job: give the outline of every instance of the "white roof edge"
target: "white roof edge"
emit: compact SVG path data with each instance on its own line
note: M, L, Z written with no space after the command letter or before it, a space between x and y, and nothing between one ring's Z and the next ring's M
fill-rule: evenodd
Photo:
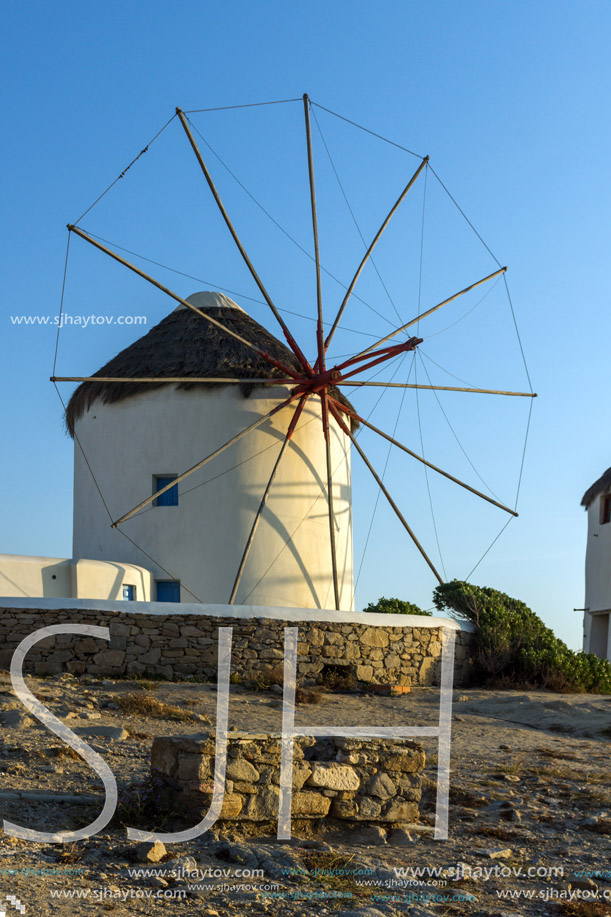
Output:
M86 610L155 615L193 615L248 619L264 618L309 623L324 622L351 623L374 626L433 628L443 626L456 631L474 632L475 626L469 622L458 622L453 619L434 616L375 613L266 606L145 602L113 600L58 598L21 598L0 596L0 607L28 610Z

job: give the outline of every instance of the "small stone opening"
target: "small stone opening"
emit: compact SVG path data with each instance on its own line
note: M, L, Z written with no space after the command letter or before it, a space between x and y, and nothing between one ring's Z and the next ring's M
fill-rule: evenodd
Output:
M357 690L359 686L357 678L355 665L339 663L332 663L324 664L317 680L321 686L330 690L342 692L352 692Z

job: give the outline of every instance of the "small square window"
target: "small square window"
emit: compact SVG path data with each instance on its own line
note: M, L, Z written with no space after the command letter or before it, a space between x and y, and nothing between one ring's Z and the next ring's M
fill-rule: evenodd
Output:
M122 588L122 594L124 600L131 601L135 600L136 594L136 590L135 586L131 585L124 584Z
M155 506L159 507L178 506L178 485L171 487L153 501ZM172 483L176 479L177 475L156 475L153 480L153 493L155 493L164 487Z
M156 598L158 602L180 602L180 581L166 581L156 581Z
M600 525L611 523L611 494L606 494L601 496L600 501Z

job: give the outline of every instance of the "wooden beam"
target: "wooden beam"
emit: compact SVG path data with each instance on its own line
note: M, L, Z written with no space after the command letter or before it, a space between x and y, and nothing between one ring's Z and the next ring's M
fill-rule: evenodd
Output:
M349 409L334 399L331 399L336 408L343 411L406 453L428 467L484 500L508 513L513 516L517 517L518 513L492 498L486 495L430 462L363 418L354 411Z
M78 227L68 223L68 230L75 233L89 243L141 277L182 305L194 312L220 330L238 340L261 357L293 378L297 378L297 373L283 365L236 332L226 327L220 322L208 315L205 310L201 310L193 305L115 252L100 243Z
M157 491L112 523L113 528L126 521L165 492L179 483L194 472L219 455L226 449L238 441L244 436L258 427L290 403L300 396L295 394L291 396L224 443L224 444L176 478L170 483Z
M486 282L506 272L508 267L503 267L498 270L490 274L449 297L423 313L422 313L384 337L380 339L369 347L360 352L357 356L361 356L378 347L395 336L408 328L456 299Z
M462 387L402 383L367 381L348 380L348 381L339 380L333 384L340 386L345 385L359 387L383 387L404 388L424 390L447 391L490 394L495 395L511 396L535 398L538 397L536 393L523 392Z
M366 456L355 437L346 425L334 405L330 404L330 410L336 420L345 433L350 439L382 491L384 495L420 553L435 576L440 584L443 585L443 580L426 552L394 501L380 478Z
M325 351L327 350L340 321L349 299L353 291L357 281L365 265L369 259L375 247L396 211L424 168L429 163L429 157L427 154L423 159L420 165L403 190L388 214L366 252L347 290L334 322L325 342Z
M223 204L191 131L187 120L182 110L177 107L176 112L185 132L219 210L240 253L260 291L282 329L288 344L306 371L312 374L312 368L308 362L278 311L256 271L231 221Z
M303 98L305 117L309 181L312 219L316 276L317 306L317 342L318 356L316 366L317 372L325 372L325 355L323 323L321 278L318 231L314 174L310 117L310 105L308 95L304 94Z

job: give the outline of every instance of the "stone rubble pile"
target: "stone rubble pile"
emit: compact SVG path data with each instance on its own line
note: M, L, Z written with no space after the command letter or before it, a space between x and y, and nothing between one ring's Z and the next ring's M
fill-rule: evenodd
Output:
M318 819L328 817L351 822L399 826L417 822L421 793L421 774L426 759L422 747L413 741L363 738L328 738L298 737L294 740L291 813L293 819ZM228 737L225 792L220 820L273 821L278 818L280 770L280 738L278 734L261 735L233 732ZM202 733L198 735L163 736L154 738L151 756L151 769L159 775L173 796L177 812L192 817L203 817L210 807L213 789L215 757L215 734Z

